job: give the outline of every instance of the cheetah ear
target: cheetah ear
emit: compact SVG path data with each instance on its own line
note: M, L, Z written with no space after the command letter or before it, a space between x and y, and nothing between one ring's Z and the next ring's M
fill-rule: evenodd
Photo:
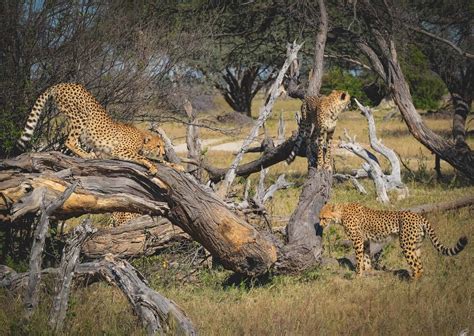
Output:
M346 94L347 96L346 92L342 92L341 96L340 97L341 100L345 100L346 98Z
M151 141L151 137L147 136L144 138L144 144L146 144Z

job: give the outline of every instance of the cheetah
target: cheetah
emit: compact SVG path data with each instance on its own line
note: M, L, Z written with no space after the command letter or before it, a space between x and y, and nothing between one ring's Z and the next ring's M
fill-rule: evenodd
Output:
M149 169L150 173L155 174L157 170L156 166L145 156L164 156L164 140L159 136L154 135L149 132L140 130L133 126L114 121L89 91L79 84L69 83L61 83L48 88L36 101L27 120L23 133L17 142L19 149L25 150L26 144L30 141L46 103L52 97L60 113L68 117L68 136L66 142L66 147L81 158L113 158L135 162L143 165ZM81 148L81 144L92 151L88 153Z
M111 227L115 227L120 226L136 218L143 216L143 215L139 213L123 212L113 212L111 215L110 220L109 222Z
M399 235L400 246L412 272L411 277L416 279L422 275L423 269L420 258L420 247L425 232L429 237L434 247L442 254L448 256L452 256L457 254L462 251L468 242L465 236L461 237L454 248L448 248L441 244L432 227L425 217L419 214L409 211L394 211L376 210L368 208L358 203L347 203L345 204L327 204L321 209L320 216L320 224L323 228L332 222L340 224L344 227L345 231L353 243L356 255L357 272L360 276L364 271L371 269L370 257L367 250L368 246L366 242L370 240L375 241L379 241L393 235Z
M331 143L339 114L349 106L350 100L350 96L346 91L334 90L327 96L306 96L301 107L301 120L295 144L293 149L286 161L289 165L294 160L304 141L306 140L307 156L310 160L314 160L315 155L308 155L315 152L315 147L317 144L317 166L328 170L332 170L331 155ZM310 161L308 165L314 166L315 162Z

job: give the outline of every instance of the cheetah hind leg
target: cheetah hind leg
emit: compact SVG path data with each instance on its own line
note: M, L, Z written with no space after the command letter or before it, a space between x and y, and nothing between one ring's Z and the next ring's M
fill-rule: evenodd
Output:
M421 261L420 254L421 256L421 250L419 246L414 246L416 247L402 247L403 253L411 269L411 277L414 279L418 279L422 276L423 272L423 267Z
M323 167L325 170L332 171L332 142L334 131L331 132L328 132L326 138L326 147L322 149L325 150L323 162Z
M93 153L88 153L81 148L80 147L80 143L79 141L80 135L79 131L75 130L72 130L69 134L65 144L68 149L76 155L84 159L93 159L97 156Z
M325 151L324 147L326 144L326 139L327 135L326 132L322 132L318 135L317 140L317 147L318 145L317 153L317 167L321 169L326 169L325 164L325 156L324 151Z

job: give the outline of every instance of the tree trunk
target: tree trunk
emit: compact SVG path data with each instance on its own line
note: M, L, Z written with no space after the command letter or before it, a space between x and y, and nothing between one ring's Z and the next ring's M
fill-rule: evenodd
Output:
M332 171L327 171L308 165L308 175L302 189L297 207L290 218L287 226L288 240L288 244L282 250L277 268L284 272L298 272L320 263L322 252L321 232L316 232L319 225L319 211L329 198L332 184ZM325 5L324 0L318 0L320 15L320 26L315 38L316 43L315 46L314 61L312 74L306 95L318 95L322 80L325 43L327 38L328 24L328 17ZM308 162L314 161L308 158Z
M191 240L191 237L178 227L173 225L165 218L158 217L142 216L131 221L119 227L103 229L95 233L82 247L82 253L89 258L97 258L102 257L109 253L119 258L126 258L146 256L154 254L158 251L166 248L179 241L186 240Z
M227 209L226 205L212 193L184 174L165 166L160 165L156 176L149 179L145 174L145 168L129 162L106 160L84 160L77 158L68 157L60 153L28 153L14 159L0 161L0 191L4 196L0 201L0 214L10 218L27 213L36 212L44 198L35 195L44 195L48 197L62 193L71 182L78 181L79 186L56 212L60 216L69 217L85 213L94 213L120 211L130 211L131 206L137 212L167 217L173 224L178 226L200 243L227 268L239 273L250 275L257 275L265 272L276 262L277 252L275 244L263 236L250 225Z
M373 48L367 43L358 40L357 44L363 53L368 57L373 68L382 79L384 79L408 127L411 134L421 143L444 160L463 173L469 178L474 179L474 152L466 146L457 147L452 141L444 139L427 127L414 107L408 84L405 79L404 75L398 62L397 52L393 38L390 34L388 29L383 29L387 22L383 22L378 18L375 7L371 4L370 0L363 0L360 7L362 15L375 41L375 45Z
M255 66L247 68L237 68L234 72L227 68L225 70L225 74L223 75L223 79L226 84L225 86L217 85L217 87L223 95L224 98L234 111L245 114L250 117L252 116L251 105L252 100L263 84L263 82L257 83L257 78L261 69L259 66Z
M325 46L327 38L328 26L328 16L324 0L318 0L318 4L320 11L320 17L319 28L315 38L315 46L312 73L306 94L309 96L318 95L321 87L324 70L323 66Z

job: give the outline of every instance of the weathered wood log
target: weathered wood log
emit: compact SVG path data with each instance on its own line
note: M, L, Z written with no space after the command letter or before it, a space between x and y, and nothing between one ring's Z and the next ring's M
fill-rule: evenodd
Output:
M326 202L329 197L332 183L332 173L329 171L321 170L311 167L299 198L298 207L292 215L287 226L287 236L288 244L282 247L278 259L276 266L277 271L283 273L296 273L306 269L319 263L321 259L322 251L321 232L316 231L319 221L319 211Z
M132 305L135 312L140 318L149 335L158 334L173 334L196 335L197 333L192 323L180 307L170 300L148 287L146 282L139 272L132 267L128 262L108 256L102 260L79 264L76 268L74 273L74 277L89 278L88 283L90 283L90 279L97 279L97 276L122 290ZM29 273L17 273L4 265L0 265L0 287L6 288L12 291L16 291L24 287L28 281L29 277ZM51 268L42 270L42 275L59 275L59 269Z
M62 330L68 306L69 295L75 269L78 263L82 244L96 230L91 225L91 219L87 219L74 229L70 239L67 240L63 251L59 268L59 272L53 302L51 310L49 323L55 332L58 332Z
M171 224L168 219L159 217L141 216L121 226L113 228L104 228L95 233L82 247L82 253L89 258L97 258L102 257L108 253L120 258L125 258L147 256L155 254L158 251L170 247L173 243L184 240L191 240L191 237L178 227Z
M43 199L41 202L41 216L34 233L34 238L30 254L29 269L29 279L27 288L24 299L25 312L27 318L30 318L38 304L39 296L39 287L41 276L42 255L44 247L47 232L49 228L49 217L60 207L64 204L74 191L79 183L75 182L66 189L62 195L55 200L48 203Z
M390 203L390 201L387 192L387 188L386 184L384 180L384 174L380 165L376 157L370 152L363 148L360 144L355 141L355 137L351 139L345 128L344 133L347 141L341 140L339 147L347 150L353 153L358 156L364 160L363 168L369 175L373 180L375 185L377 197L378 201L384 204Z
M425 204L408 208L403 210L411 211L422 214L427 213L439 211L445 211L458 209L460 208L474 205L474 195L470 195L453 201L449 201L432 204Z
M101 274L109 283L113 283L123 291L132 305L136 313L141 319L143 324L147 331L148 335L161 334L173 334L196 335L197 333L192 323L181 308L172 301L153 290L148 287L146 281L141 274L126 261L110 257L106 257L97 268Z
M277 257L276 245L230 211L220 199L200 185L190 176L160 164L156 176L148 178L144 168L134 163L114 160L86 160L66 156L56 152L49 153L27 153L16 158L0 161L0 192L4 197L0 199L0 212L8 216L10 211L16 206L22 209L27 208L30 213L38 210L28 202L28 196L41 187L53 193L63 192L71 182L78 181L80 186L56 212L58 216L68 217L90 212L130 211L130 206L137 212L163 216L182 229L202 245L227 268L243 274L255 275L264 273L273 265Z
M402 199L408 197L408 187L401 181L401 170L400 161L394 150L384 145L381 140L377 136L375 122L371 108L362 105L355 97L354 99L359 108L367 119L369 130L369 139L371 147L378 153L384 156L389 161L391 169L389 174L383 176L387 190L389 191L396 190L398 194L398 199Z

